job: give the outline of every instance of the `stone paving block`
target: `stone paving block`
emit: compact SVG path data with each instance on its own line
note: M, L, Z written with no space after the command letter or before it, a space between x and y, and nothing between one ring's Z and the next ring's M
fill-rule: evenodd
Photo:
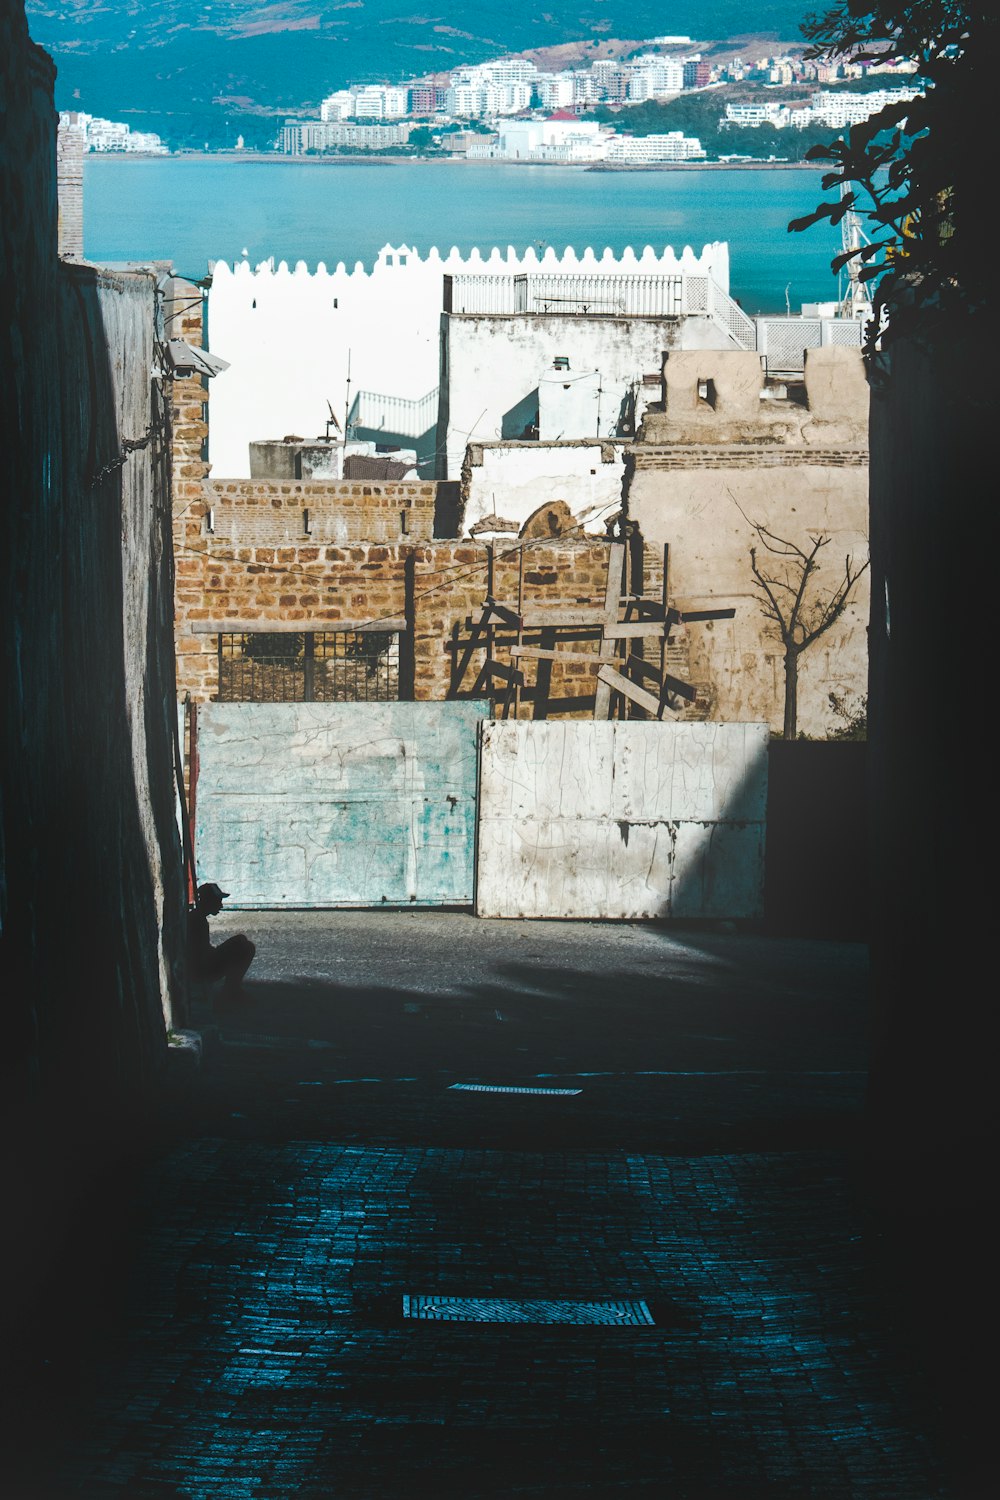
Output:
M301 1054L219 1048L204 1061L192 1114L170 1120L140 1176L129 1211L136 1225L123 1338L87 1351L87 1380L75 1382L24 1500L58 1497L214 1500L396 1500L407 1494L476 1498L665 1495L671 1500L962 1500L931 1382L890 1314L874 1269L871 1225L857 1194L855 1146L860 1077L818 1076L815 1032L788 1021L829 979L824 948L771 985L757 940L719 946L689 989L677 970L699 962L690 950L658 949L656 982L644 969L646 935L629 952L622 933L614 956L630 1025L610 1016L604 992L527 1002L530 967L508 980L503 1003L527 1006L517 1033L533 1046L532 1071L608 1063L605 1077L582 1081L581 1112L567 1125L539 1124L537 1097L448 1095L441 1075L509 1063L508 1022L469 1027L455 1008L438 1012L425 1050L383 1023L376 994L367 1023L356 1013L357 993L258 979L253 1029L334 1041L302 1071ZM502 1298L647 1299L657 1322L640 1328L412 1322L401 1317L403 1294ZM697 1003L738 1031L747 1004L773 1037L748 1040L753 1081L738 1067L712 1071L716 1042L691 1040ZM845 989L837 1065L858 1061L862 1015ZM642 1078L655 1064L681 1061L690 1077ZM336 1083L342 1077L380 1077L363 1092ZM663 1001L673 982L684 1003ZM494 1016L491 993L475 1002Z

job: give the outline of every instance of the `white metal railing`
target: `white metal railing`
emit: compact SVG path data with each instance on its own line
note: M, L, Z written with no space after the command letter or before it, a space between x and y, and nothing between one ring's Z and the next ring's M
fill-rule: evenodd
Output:
M618 316L674 316L683 314L686 277L681 275L563 274L526 273L507 276L469 274L450 277L446 289L446 310L456 314L497 316L521 314L561 313Z
M861 348L864 332L864 323L862 319L793 317L756 318L757 347L768 373L798 373L804 370L806 349L833 346Z
M355 395L348 417L348 429L360 428L384 431L397 436L420 437L436 425L438 417L438 402L439 388L435 388L419 399L409 399L361 389Z
M733 298L714 282L710 278L706 278L709 290L709 310L716 324L729 333L740 348L747 351L757 349L757 331L753 319L748 316Z

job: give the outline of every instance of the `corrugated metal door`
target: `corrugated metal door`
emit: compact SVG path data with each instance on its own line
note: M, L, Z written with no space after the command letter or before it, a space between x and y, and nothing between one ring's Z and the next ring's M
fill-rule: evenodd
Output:
M490 708L486 701L439 703L319 704L210 704L199 709L196 847L199 879L215 881L231 894L228 905L235 908L448 905L472 904L477 787L477 727Z

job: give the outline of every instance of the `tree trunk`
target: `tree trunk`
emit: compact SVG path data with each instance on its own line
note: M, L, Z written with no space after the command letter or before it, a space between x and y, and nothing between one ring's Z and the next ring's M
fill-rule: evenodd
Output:
M787 648L785 654L784 668L785 672L785 684L783 736L785 740L795 740L797 733L797 669L798 651L793 648Z

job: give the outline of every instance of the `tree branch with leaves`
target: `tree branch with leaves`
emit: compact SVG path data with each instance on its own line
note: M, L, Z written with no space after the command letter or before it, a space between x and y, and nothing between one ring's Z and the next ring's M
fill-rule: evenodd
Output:
M820 532L807 547L782 538L759 523L750 522L760 544L772 562L759 558L757 545L750 548L751 568L763 613L776 625L784 651L785 683L783 725L783 738L794 739L797 734L798 658L841 616L858 581L870 565L868 560L857 567L849 553L846 558L843 577L828 595L817 594L814 587L816 575L821 567L820 552L832 539Z
M830 10L808 16L801 29L811 44L808 57L858 62L915 62L921 94L910 100L894 102L826 145L811 148L806 157L833 165L820 181L824 193L836 188L840 196L788 225L797 232L825 219L836 226L850 210L867 221L869 242L845 251L831 262L834 273L856 258L858 277L872 292L873 315L866 329L865 351L870 361L896 338L913 338L923 343L967 333L994 295L995 269L991 237L982 232L996 166L986 156L992 149L987 117L999 33L996 0L840 0Z

